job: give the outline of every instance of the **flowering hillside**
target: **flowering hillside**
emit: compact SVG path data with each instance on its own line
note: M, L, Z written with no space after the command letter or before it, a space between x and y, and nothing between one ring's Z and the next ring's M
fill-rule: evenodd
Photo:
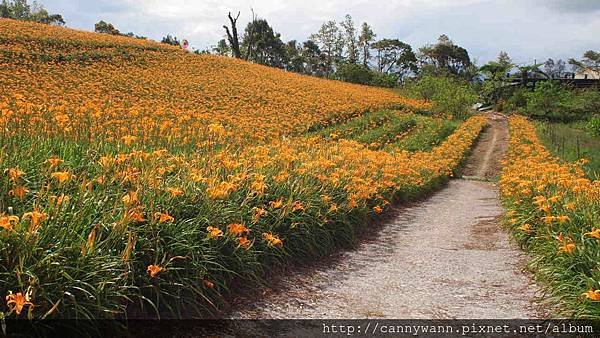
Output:
M484 117L474 117L441 133L442 126L424 129L424 117L404 117L429 105L398 96L390 91L307 77L223 57L190 54L158 43L1 19L0 28L0 176L0 293L7 298L0 311L10 318L119 318L125 315L167 317L200 316L216 309L234 281L257 281L273 264L319 257L353 241L356 230L398 198L413 198L440 185L452 175L486 122ZM366 126L356 140L318 135L314 131L346 123ZM390 108L377 123L347 122L365 119L364 112ZM417 129L419 141L406 142L414 149L428 149L409 153L399 145ZM435 143L422 139L427 135L439 135ZM428 141L424 148L413 143Z

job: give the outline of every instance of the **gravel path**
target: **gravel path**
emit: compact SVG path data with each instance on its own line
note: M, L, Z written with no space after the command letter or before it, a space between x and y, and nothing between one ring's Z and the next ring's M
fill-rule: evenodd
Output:
M498 175L501 158L507 147L508 137L506 119L500 115L490 114L490 125L481 137L465 168L463 179L452 180L447 186L426 200L391 211L394 215L353 250L339 252L310 266L296 267L281 274L269 283L268 287L251 296L239 296L232 304L233 311L227 315L231 318L432 318L436 319L457 318L535 318L540 315L534 301L538 289L523 270L526 256L509 240L508 234L500 227L498 220L502 213L495 184L485 181Z

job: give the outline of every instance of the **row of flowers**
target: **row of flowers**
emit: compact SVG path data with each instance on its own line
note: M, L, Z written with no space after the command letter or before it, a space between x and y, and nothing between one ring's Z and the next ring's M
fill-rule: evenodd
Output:
M577 317L600 318L600 216L600 182L588 179L580 167L585 160L575 163L565 163L550 154L538 138L533 124L523 117L515 116L510 118L510 144L500 183L503 202L507 210L507 222L520 243L533 254L533 267L541 281L562 301L560 309L569 315Z
M3 50L20 54L1 60L0 81L2 88L0 95L0 128L21 131L27 130L53 135L68 136L72 139L94 141L105 139L120 141L128 144L137 142L162 146L175 143L192 147L203 147L217 142L243 144L265 143L292 134L300 134L317 125L335 124L370 110L402 106L414 109L428 109L428 103L399 96L389 90L300 75L229 58L207 55L193 55L162 44L142 40L76 31L64 28L12 20L0 20L0 35ZM101 53L105 56L91 62L46 62L23 56L35 50L51 55ZM123 52L132 57L122 58ZM113 50L114 57L107 56Z
M26 307L29 317L62 316L81 316L79 307L84 306L89 315L123 314L148 305L159 315L175 315L164 308L177 309L204 304L203 312L216 307L233 279L254 280L277 262L305 259L326 254L337 247L350 244L357 228L365 225L366 219L382 212L397 197L407 198L434 188L450 177L485 124L483 117L474 117L464 123L447 140L430 152L417 153L376 151L354 141L326 141L320 138L298 138L272 143L270 147L256 146L235 154L222 150L208 156L170 154L167 150L143 151L101 156L90 162L80 158L80 166L67 165L76 162L77 156L63 159L55 156L29 164L28 168L15 166L4 169L2 181L8 192L0 196L3 206L10 205L11 214L0 214L0 241L4 250L2 279L6 280L7 312L19 316ZM25 158L38 158L46 149L30 149Z

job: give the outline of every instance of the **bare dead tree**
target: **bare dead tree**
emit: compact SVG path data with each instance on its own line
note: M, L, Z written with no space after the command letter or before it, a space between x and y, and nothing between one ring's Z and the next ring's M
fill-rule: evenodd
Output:
M235 18L232 17L231 12L228 13L228 17L230 21L231 25L231 32L225 24L223 27L225 30L232 50L235 57L241 59L242 57L240 49L239 39L236 24L240 14L239 10Z
M253 40L254 36L254 32L256 24L256 17L253 9L251 7L252 15L252 23L250 26L250 30L248 33L248 40L247 47L244 59L249 60L253 51L253 45L254 41Z

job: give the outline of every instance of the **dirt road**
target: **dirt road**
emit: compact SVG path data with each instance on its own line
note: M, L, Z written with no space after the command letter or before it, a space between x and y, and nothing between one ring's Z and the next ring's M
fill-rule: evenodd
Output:
M498 176L500 160L506 149L508 140L507 121L501 116L491 114L489 126L481 137L466 165L463 178L453 180L443 189L426 200L391 211L395 214L370 238L365 240L354 250L340 252L311 266L295 268L270 282L270 287L260 291L259 296L236 298L230 318L432 318L436 319L457 318L534 318L539 316L533 301L537 289L523 270L525 260L524 255L509 239L498 220L502 213L495 184L486 181Z

